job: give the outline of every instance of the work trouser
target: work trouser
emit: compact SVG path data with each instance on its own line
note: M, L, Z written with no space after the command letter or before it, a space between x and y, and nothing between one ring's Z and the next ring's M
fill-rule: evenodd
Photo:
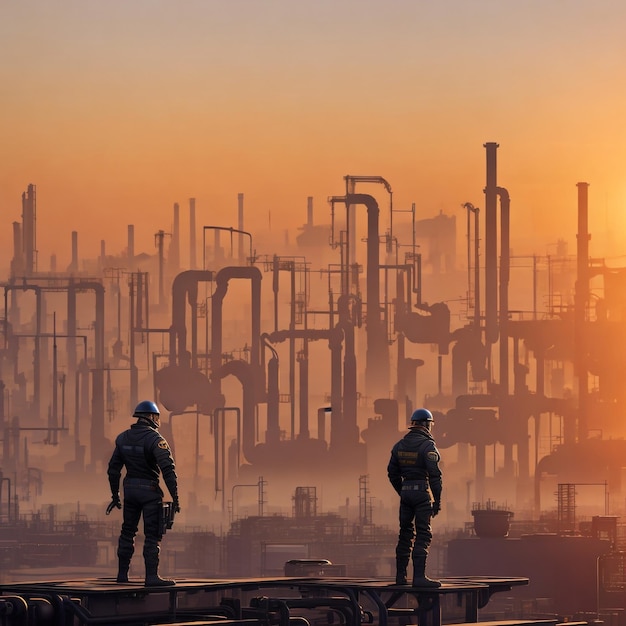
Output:
M414 561L417 557L426 557L432 540L432 534L430 522L432 515L432 505L429 493L425 487L413 489L404 484L400 498L399 521L399 533L396 554L397 561L401 564L408 564L412 552Z
M141 479L125 479L124 484L123 522L118 545L118 557L121 564L129 564L134 552L134 539L137 532L140 518L143 514L144 532L144 542L143 555L146 568L158 565L161 536L159 526L163 493L157 482Z

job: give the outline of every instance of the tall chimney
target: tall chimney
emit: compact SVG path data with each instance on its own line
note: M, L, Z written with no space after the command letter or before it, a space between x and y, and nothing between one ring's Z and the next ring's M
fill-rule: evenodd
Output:
M486 342L492 344L498 340L498 258L497 199L497 153L498 143L490 142L483 145L486 149L486 185L484 190L485 196L485 272L486 276L485 283L485 334Z
M196 213L195 198L189 198L190 218L190 244L189 248L190 254L190 269L194 270L197 268L196 263Z
M36 262L35 258L36 250L36 190L35 185L29 184L26 192L22 194L22 210L23 226L22 230L23 238L23 247L25 258L25 263L24 267L26 276L31 276L36 269Z
M134 237L134 225L130 224L127 228L127 244L128 266L129 270L134 270L135 260Z
M13 222L13 249L14 247L13 258L11 264L11 275L13 276L22 275L24 268L24 259L22 243L22 230L20 222Z
M168 259L168 263L171 271L175 274L179 273L180 265L180 223L179 204L174 202L173 211L173 221L172 236L169 248Z
M307 227L311 227L314 225L313 220L313 197L309 196L307 199Z
M588 338L586 330L586 311L590 296L589 282L590 278L589 265L589 242L591 238L588 227L588 190L589 184L585 182L577 182L578 200L577 262L577 276L575 286L574 319L575 351L575 371L578 381L578 426L577 433L579 442L585 441L588 437L589 401L589 391Z
M165 233L163 230L159 230L155 235L156 242L158 250L158 286L158 295L159 299L158 303L161 308L164 304L165 299L164 290L164 243Z
M72 245L71 262L69 270L71 272L77 272L79 267L78 262L78 231L72 231L71 235Z
M239 192L238 197L238 227L239 231L244 231L244 194ZM239 262L242 266L245 264L244 241L242 232L240 232L238 236L238 248Z
M100 268L101 272L104 268L106 263L106 244L104 239L102 239L100 243Z

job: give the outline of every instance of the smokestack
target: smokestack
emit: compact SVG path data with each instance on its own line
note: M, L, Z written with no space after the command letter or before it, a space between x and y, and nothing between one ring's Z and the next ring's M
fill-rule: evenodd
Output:
M22 242L22 233L21 224L18 222L13 222L13 249L14 247L13 258L11 264L11 275L15 276L23 273L24 265L24 260Z
M106 264L106 247L105 240L101 240L100 245L100 270L103 270Z
M180 266L180 245L179 212L179 203L174 203L173 209L174 213L173 220L172 238L170 244L168 258L170 270L174 273L178 273Z
M196 215L195 198L189 198L190 218L190 245L189 249L190 253L190 269L194 270L197 268L196 261Z
M314 223L313 222L313 197L309 196L307 199L307 227L313 227Z
M486 186L484 190L485 196L485 272L486 276L485 285L485 337L487 343L495 343L498 339L498 296L497 292L498 284L498 257L497 206L497 149L499 145L493 141L483 145L486 149Z
M159 307L163 306L165 298L164 289L164 241L165 233L163 230L159 230L155 235L156 242L158 250L158 285Z
M69 270L71 272L78 272L78 231L72 231L71 235L72 245L71 243L72 249L72 255L71 262Z
M589 370L587 353L588 349L588 338L585 326L587 320L586 311L590 296L589 283L589 242L591 238L588 228L588 190L589 184L585 182L577 182L578 198L577 266L577 277L575 285L574 329L575 339L575 371L578 381L578 441L584 441L588 438L589 393L588 374Z
M25 274L31 276L36 269L35 255L36 251L36 190L35 185L29 184L26 192L22 194L22 220L23 247L25 258L24 264Z
M356 210L354 206L349 206L347 210L346 225L348 232L346 267L350 268L356 261ZM346 195L353 195L355 192L356 181L351 178L346 180ZM349 293L349 278L346 282L346 293ZM349 273L349 269L347 269L348 275Z
M238 197L238 231L244 231L244 194L239 192ZM244 266L245 263L245 258L243 236L242 232L240 232L238 236L238 245L239 263Z
M127 236L127 243L128 265L129 269L132 270L134 269L135 256L134 241L134 225L130 224L132 225L128 225Z

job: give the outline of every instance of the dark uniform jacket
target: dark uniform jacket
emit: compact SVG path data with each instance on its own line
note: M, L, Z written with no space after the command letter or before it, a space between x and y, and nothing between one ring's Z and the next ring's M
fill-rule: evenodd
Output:
M174 463L168 443L157 430L140 421L117 437L114 451L108 466L108 476L112 494L118 493L122 467L126 465L126 479L140 479L152 481L158 484L160 472L162 472L165 483L173 499L178 500L177 483L177 477Z
M391 457L387 468L389 481L397 492L401 494L403 481L423 481L430 486L430 490L435 502L440 502L442 487L442 477L439 465L440 456L432 436L426 429L418 426L410 428L409 432L392 447Z

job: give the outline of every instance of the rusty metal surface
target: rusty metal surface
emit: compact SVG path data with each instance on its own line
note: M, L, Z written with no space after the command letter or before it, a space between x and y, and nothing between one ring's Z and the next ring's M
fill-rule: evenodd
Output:
M337 577L281 577L275 578L207 579L184 579L169 587L145 587L140 581L119 584L112 578L20 582L1 585L0 598L22 598L31 613L41 612L42 603L46 603L48 612L58 616L72 614L77 624L131 624L140 619L147 623L211 617L231 620L254 619L259 625L277 620L287 625L290 619L301 615L303 611L330 611L341 615L348 626L359 626L367 621L366 614L379 626L385 626L392 614L416 615L434 626L439 626L442 622L440 598L452 594L464 599L466 622L477 622L477 607L488 601L493 593L510 589L515 586L528 584L528 579L504 577L445 578L439 588L423 588L396 585L388 579ZM399 603L402 598L412 598L413 607ZM29 618L31 623L38 624L37 619Z

